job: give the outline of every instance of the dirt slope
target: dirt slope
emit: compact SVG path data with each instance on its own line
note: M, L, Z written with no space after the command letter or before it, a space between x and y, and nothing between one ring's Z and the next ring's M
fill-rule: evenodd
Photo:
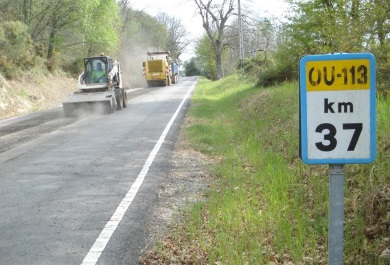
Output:
M66 98L68 94L72 93L77 90L77 80L68 76L65 73L59 72L53 74L49 73L43 73L36 70L31 70L15 80L7 80L0 75L0 120L6 119L26 114L34 111L51 108L60 105L62 101Z

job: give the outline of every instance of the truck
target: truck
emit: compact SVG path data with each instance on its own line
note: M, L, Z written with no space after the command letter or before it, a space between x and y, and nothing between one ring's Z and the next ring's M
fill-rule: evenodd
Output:
M125 90L122 86L121 70L119 60L114 60L110 57L102 54L100 56L84 58L84 71L79 75L78 82L78 90L74 93L68 96L64 102L62 103L65 116L76 116L85 111L108 113L112 113L116 110L119 110L127 107L127 95Z
M171 60L169 51L159 51L155 52L147 52L147 61L143 62L144 74L148 87L159 86L170 86L172 79L172 71Z
M179 82L179 65L177 60L172 60L171 67L172 72L171 70L172 75L171 76L172 84L175 84Z

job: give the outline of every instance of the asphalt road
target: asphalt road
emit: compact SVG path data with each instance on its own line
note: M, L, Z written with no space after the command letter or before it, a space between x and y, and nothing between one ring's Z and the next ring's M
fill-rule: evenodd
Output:
M67 118L63 116L62 107L0 122L0 265L33 264L138 264L139 256L145 245L152 212L157 202L161 184L171 168L170 157L189 103L192 89L197 78L182 78L178 84L167 87L143 89L130 93L127 108L108 115L90 115L74 118Z

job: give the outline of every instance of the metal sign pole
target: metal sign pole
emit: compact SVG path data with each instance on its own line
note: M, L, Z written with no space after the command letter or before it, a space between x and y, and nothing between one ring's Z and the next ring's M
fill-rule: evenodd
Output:
M345 173L344 168L344 164L330 164L329 167L330 171L329 194L329 224L328 239L328 264L335 265L343 265L343 245L344 223L344 179Z
M243 38L242 22L241 13L241 7L240 0L238 0L238 17L239 35L239 49L240 63L240 67L241 67L243 62L244 56Z

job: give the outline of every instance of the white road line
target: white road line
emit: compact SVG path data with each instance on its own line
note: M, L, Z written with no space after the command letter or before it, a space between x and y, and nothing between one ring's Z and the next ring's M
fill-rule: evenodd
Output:
M118 206L116 210L101 232L91 248L82 262L81 265L95 265L110 239L112 235L118 226L128 208L135 197L144 180L144 179L158 152L165 138L183 105L190 93L194 89L196 82L189 90L174 114L161 135L158 141L151 152L137 178L127 193Z

